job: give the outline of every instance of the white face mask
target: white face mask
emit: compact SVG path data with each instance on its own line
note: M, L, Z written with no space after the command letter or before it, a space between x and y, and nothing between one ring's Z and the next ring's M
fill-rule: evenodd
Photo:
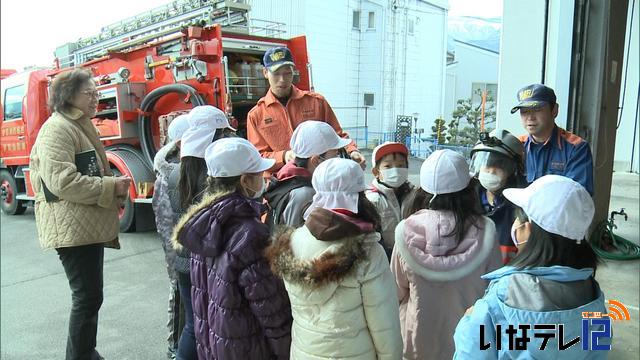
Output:
M261 188L258 190L257 191L249 187L245 188L251 191L255 193L250 197L253 199L259 199L264 193L266 189L266 183L264 178L262 178L261 181Z
M408 168L390 168L388 169L384 169L380 170L381 176L381 182L394 188L396 188L400 186L406 182L408 178Z
M496 192L502 188L502 179L500 176L486 172L481 171L478 178L482 186L486 189L492 192Z

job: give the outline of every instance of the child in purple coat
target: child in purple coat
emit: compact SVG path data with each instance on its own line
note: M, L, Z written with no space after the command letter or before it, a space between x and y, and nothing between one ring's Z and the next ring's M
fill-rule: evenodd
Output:
M291 326L292 320L289 300L283 283L273 275L263 253L269 242L269 232L267 226L260 222L260 203L254 200L261 197L265 187L262 173L273 166L274 160L261 158L254 146L243 138L229 138L216 141L207 148L205 155L208 177L208 191L201 201L189 209L179 222L174 231L173 240L177 246L183 246L192 252L191 265L192 299L198 359L288 359L291 339Z

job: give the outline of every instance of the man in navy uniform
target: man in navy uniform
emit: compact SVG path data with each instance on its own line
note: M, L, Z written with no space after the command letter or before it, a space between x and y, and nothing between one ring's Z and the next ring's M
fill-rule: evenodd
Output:
M593 196L593 163L591 151L588 143L581 138L557 126L554 121L558 114L558 107L554 90L542 84L532 84L519 90L517 94L518 104L512 108L511 113L520 112L522 124L529 135L519 136L524 145L527 183L530 183L543 176L549 174L563 175L583 185L588 192Z

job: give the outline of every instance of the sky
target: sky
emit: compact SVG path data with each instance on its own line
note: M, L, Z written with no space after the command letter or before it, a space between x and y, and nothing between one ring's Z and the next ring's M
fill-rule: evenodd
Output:
M449 16L470 16L490 18L495 17L501 17L503 9L503 0L449 0Z
M0 66L4 69L15 69L20 70L24 67L33 65L40 66L51 66L54 58L53 54L56 48L69 42L74 42L80 38L98 34L101 28L126 18L153 8L168 2L161 0L61 0L56 1L44 0L2 0L0 4ZM105 8L104 4L109 4L109 9Z
M2 0L0 4L0 68L21 70L28 66L51 66L54 58L53 53L57 47L84 37L98 34L101 28L121 20L169 2L165 0L61 0L56 1L44 0ZM463 16L500 17L502 12L502 0L449 0L450 7L449 16ZM105 3L110 6L105 9Z

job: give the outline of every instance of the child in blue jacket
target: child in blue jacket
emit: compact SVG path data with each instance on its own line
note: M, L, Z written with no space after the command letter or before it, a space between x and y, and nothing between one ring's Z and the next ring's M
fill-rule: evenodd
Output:
M509 265L483 276L490 284L483 298L478 300L459 322L454 335L456 351L454 359L597 359L607 358L608 350L583 350L585 340L591 349L592 344L583 337L583 313L606 313L604 297L594 276L598 260L590 245L584 240L595 211L593 202L589 194L579 183L560 175L547 175L538 179L524 189L505 189L504 194L507 199L519 207L510 235L520 251ZM604 326L589 322L587 332L606 330ZM530 340L522 346L519 350L512 341L518 338ZM575 339L580 339L561 352L558 345L565 345ZM598 342L602 345L610 344L610 338L604 337ZM510 336L508 331L510 324L518 331ZM522 326L529 326L527 337L523 336ZM542 330L541 325L552 326L553 330Z

